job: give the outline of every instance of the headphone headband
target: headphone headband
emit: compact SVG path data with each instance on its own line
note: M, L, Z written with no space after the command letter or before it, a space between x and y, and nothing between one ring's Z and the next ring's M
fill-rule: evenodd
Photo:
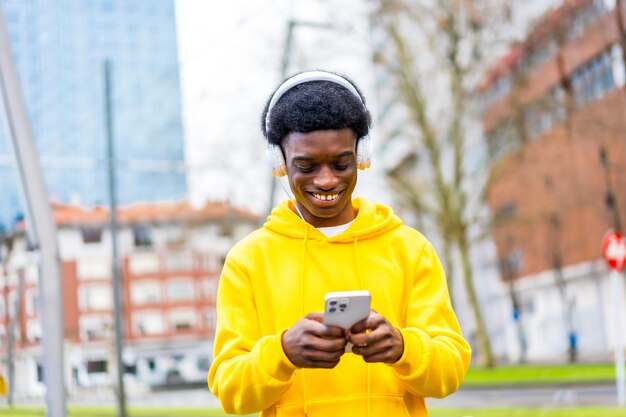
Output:
M361 104L365 107L363 99L354 85L344 78L336 74L324 71L308 71L296 75L284 81L271 97L268 107L265 119L265 127L266 133L269 133L270 114L274 106L285 93L292 88L300 84L312 81L328 81L342 86L357 98ZM273 175L279 177L287 175L287 171L286 162L281 147L278 145L268 143L267 155L272 169ZM370 167L372 158L372 143L369 134L361 138L357 138L356 159L357 168L362 170Z
M273 94L268 107L265 120L265 128L267 132L269 130L270 114L272 109L281 97L290 89L300 84L312 81L329 81L340 85L347 89L363 103L363 99L354 86L344 78L336 74L324 71L308 71L296 75L286 80Z

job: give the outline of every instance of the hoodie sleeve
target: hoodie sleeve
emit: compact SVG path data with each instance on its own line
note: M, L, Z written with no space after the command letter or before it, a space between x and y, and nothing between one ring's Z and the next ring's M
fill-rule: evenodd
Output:
M456 391L462 383L470 363L471 348L463 337L455 314L451 306L444 271L432 245L426 244L418 262L407 308L406 327L400 330L404 340L404 351L402 357L392 366L397 376L409 392L420 397L429 397L442 398Z
M271 406L290 388L296 367L289 361L282 348L281 338L286 329L271 335L262 335L251 284L248 276L229 256L226 260L219 284L217 302L217 325L214 346L214 358L208 374L208 386L221 403L225 411L232 414L246 414L258 412Z

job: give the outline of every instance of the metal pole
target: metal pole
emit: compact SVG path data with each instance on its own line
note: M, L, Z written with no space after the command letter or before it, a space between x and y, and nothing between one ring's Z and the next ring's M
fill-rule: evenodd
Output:
M610 275L611 287L611 294L613 310L613 316L615 331L615 356L616 378L618 405L622 406L626 405L626 388L625 367L624 344L622 330L621 310L622 300L622 291L620 291L620 284L621 274L618 270L611 269Z
M115 328L115 342L116 366L118 409L118 417L126 417L126 400L123 376L124 376L124 364L122 358L123 342L123 327L121 277L119 265L117 241L117 230L116 209L117 205L116 192L114 139L113 130L113 118L111 93L112 89L112 65L109 59L104 62L105 84L105 99L106 121L107 143L108 167L109 204L110 208L110 228L112 247L112 280L114 300Z
M293 41L293 35L294 29L298 26L304 26L314 28L329 29L333 27L331 24L314 22L300 21L290 19L287 23L287 30L283 50L283 54L281 62L281 83L287 76L287 72L289 67L291 52ZM281 180L272 176L271 175L270 194L267 212L269 216L274 206L274 204L276 189L276 182Z
M10 321L9 325L7 342L8 372L7 378L8 384L8 392L7 401L9 406L13 406L14 388L15 384L14 347L14 339L15 329L21 318L21 301L23 297L24 289L24 266L18 270L18 283L16 303L14 309L11 308L14 306L8 306L7 311L11 311L12 309L13 314L8 316Z
M60 258L58 249L57 234L47 190L45 185L28 118L28 114L22 98L21 91L3 15L0 8L0 87L2 96L1 105L4 116L5 128L15 156L22 197L27 219L26 223L28 239L31 247L40 252L39 294L42 335L44 381L46 388L46 410L49 417L66 417L66 401L63 346L64 338L63 295L61 281Z
M289 20L287 23L287 30L283 50L283 54L281 62L281 82L286 78L287 70L289 65L289 61L292 42L293 36L293 31L296 24L295 20ZM267 212L269 216L274 206L274 203L276 191L276 181L279 181L281 179L276 178L272 175L270 178L270 194Z

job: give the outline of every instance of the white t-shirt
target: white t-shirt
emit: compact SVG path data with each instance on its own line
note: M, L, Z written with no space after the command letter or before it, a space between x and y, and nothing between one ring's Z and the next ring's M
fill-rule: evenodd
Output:
M342 225L327 227L322 227L316 228L327 237L333 237L343 232L348 229L350 225L355 221L353 220L343 225Z

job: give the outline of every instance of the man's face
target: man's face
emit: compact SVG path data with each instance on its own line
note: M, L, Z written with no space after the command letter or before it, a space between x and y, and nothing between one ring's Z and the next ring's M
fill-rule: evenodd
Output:
M351 196L357 183L357 173L355 149L356 145L355 133L349 128L337 130L322 130L305 133L292 132L282 141L286 160L289 184L295 196L297 205L305 220L315 227L327 227L341 225L349 222L355 218L355 212L351 202Z

